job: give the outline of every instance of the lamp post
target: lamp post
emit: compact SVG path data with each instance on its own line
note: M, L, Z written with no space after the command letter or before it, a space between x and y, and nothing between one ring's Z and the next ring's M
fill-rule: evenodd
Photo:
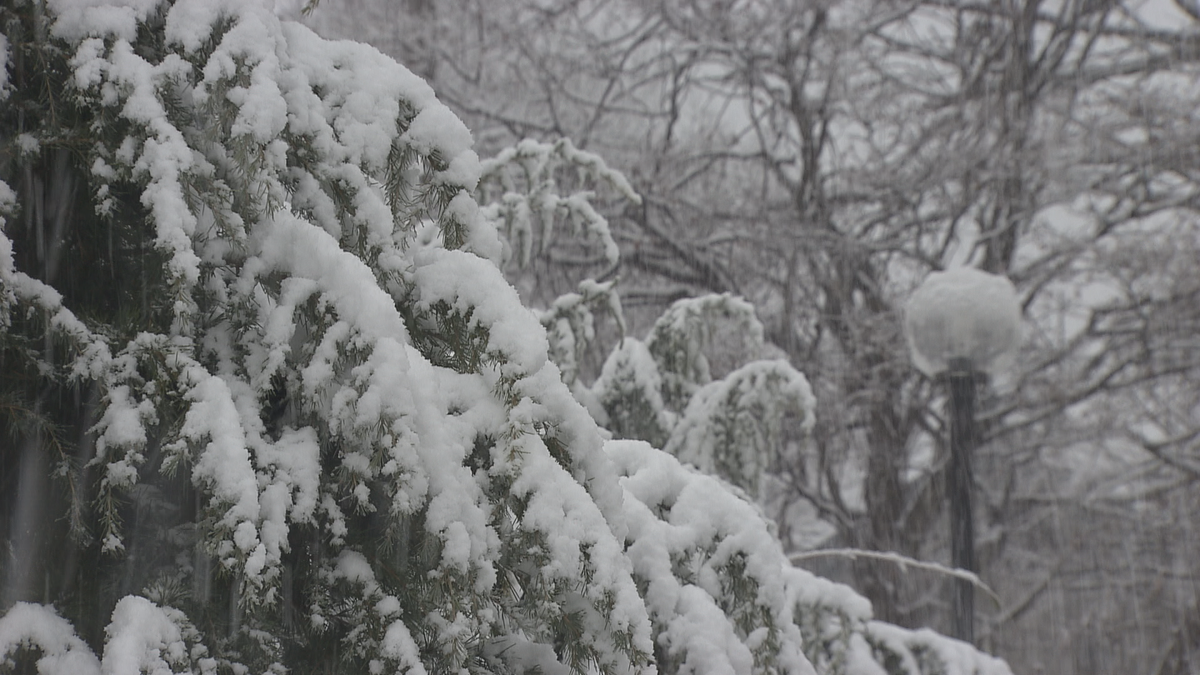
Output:
M1019 341L1020 309L1014 287L1006 278L969 268L960 268L932 273L913 294L906 308L905 331L914 364L928 376L946 384L949 390L950 454L947 470L948 504L952 566L971 572L977 572L974 543L971 489L972 485L971 454L977 442L974 411L977 387L1010 359ZM974 588L968 580L956 579L954 587L951 634L955 637L968 642L974 642Z

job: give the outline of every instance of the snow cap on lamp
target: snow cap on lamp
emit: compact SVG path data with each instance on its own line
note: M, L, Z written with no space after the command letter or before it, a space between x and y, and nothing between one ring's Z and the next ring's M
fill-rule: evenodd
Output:
M929 377L951 371L979 371L991 375L1019 345L1021 312L1014 286L1007 278L971 268L958 268L947 271L931 273L911 297L907 305L904 326L914 364Z

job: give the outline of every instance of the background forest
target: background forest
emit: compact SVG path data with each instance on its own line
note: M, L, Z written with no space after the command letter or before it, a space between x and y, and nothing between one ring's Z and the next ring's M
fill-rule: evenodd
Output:
M1003 601L979 603L979 642L1025 673L1187 673L1200 668L1199 538L1193 529L1200 493L1200 131L1200 7L1190 1L1050 1L507 0L503 2L343 0L324 4L307 20L324 33L368 41L415 69L467 123L484 157L527 137L549 142L566 137L623 172L642 201L603 203L621 259L547 245L507 271L529 303L544 309L579 278L616 279L631 336L644 336L665 308L679 298L732 292L755 305L768 344L809 378L818 404L812 436L804 441L794 427L769 461L769 478L758 497L791 551L847 546L898 552L926 560L946 560L944 392L912 368L900 333L903 304L927 272L964 264L1009 276L1020 290L1026 334L1019 358L983 395L983 443L976 454L976 528L983 576ZM886 562L810 558L804 564L851 582L872 600L877 615L902 625L946 627L946 580ZM595 378L616 332L599 327L602 346L580 368L584 380Z

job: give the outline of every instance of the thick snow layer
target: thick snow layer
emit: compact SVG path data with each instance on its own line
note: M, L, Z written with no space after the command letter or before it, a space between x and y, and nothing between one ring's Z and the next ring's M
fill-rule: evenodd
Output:
M1021 312L1014 286L1006 278L971 268L958 268L947 271L931 273L908 301L905 318L905 331L916 367L931 377L959 366L958 362L969 364L972 369L993 374L1005 365L1005 360L1018 345L1020 338Z
M11 659L19 649L37 649L43 652L37 662L37 672L41 675L101 675L100 662L89 648L76 634L72 625L56 613L54 609L42 605L18 602L0 620L0 670L8 671L15 666Z
M290 215L282 213L259 224L255 231L254 239L261 260L272 270L285 271L290 277L312 280L322 293L322 301L332 306L338 314L354 321L359 329L372 338L390 338L403 341L408 333L396 309L394 299L380 287L373 271L360 258L340 248L336 240L326 232Z
M132 41L136 38L137 26L162 4L164 0L126 0L120 3L109 0L50 0L49 5L57 19L53 27L53 33L57 37L69 40L78 40L87 36L115 36L124 41Z
M119 675L144 672L159 673L177 672L174 666L188 662L189 650L183 641L180 628L170 614L179 615L177 611L169 613L145 598L134 596L127 596L117 603L107 630L107 640L102 666L102 675Z
M417 647L407 627L402 621L394 621L388 627L381 648L381 653L396 662L402 671L414 675L426 675L426 670L420 661Z
M1009 665L1002 660L979 651L971 644L946 637L928 629L910 630L878 621L872 621L867 624L866 635L900 657L906 670L911 673L922 672L913 655L919 653L940 663L945 673L958 673L978 675L1012 675Z
M547 361L546 333L533 312L522 304L516 290L508 284L495 266L477 256L458 251L431 249L418 253L416 261L415 280L421 292L419 304L426 309L441 301L464 314L471 308L471 327L482 325L488 328L488 351L506 356L508 360L502 367L503 373L534 372Z
M701 675L749 675L757 661L773 663L780 673L801 674L816 673L803 652L803 638L793 618L793 594L788 593L784 570L790 566L768 524L753 505L741 499L714 478L685 467L673 457L640 441L609 441L604 447L621 474L629 532L627 550L637 576L646 586L644 598L656 628L657 640L667 653L682 661L681 671ZM722 608L747 604L746 616L759 617L755 630L743 631ZM757 628L772 633L775 644L764 649ZM741 587L747 595L731 597L729 589Z

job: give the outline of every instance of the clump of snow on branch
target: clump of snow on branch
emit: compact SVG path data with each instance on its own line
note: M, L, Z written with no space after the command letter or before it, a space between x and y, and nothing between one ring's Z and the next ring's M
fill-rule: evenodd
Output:
M107 638L101 669L106 675L120 673L194 673L198 675L216 675L218 662L209 656L207 648L198 641L199 633L178 609L160 607L143 597L127 596L117 603L107 630Z
M985 654L968 643L948 638L928 628L913 630L906 629L880 621L870 621L866 626L864 635L876 654L890 656L894 662L898 661L901 672L914 674L919 673L933 675L937 674L970 673L976 675L1012 675L1012 671L1004 660Z
M539 320L546 329L551 352L550 356L562 372L563 380L585 404L592 403L585 399L590 392L579 378L583 359L588 349L596 339L596 309L602 309L615 320L618 330L623 334L625 330L625 321L615 281L600 283L588 278L579 283L577 292L566 293L555 299L548 308L537 312ZM589 409L596 410L594 403Z
M76 634L73 626L52 608L36 604L17 602L0 620L0 668L9 671L17 665L13 658L18 651L36 649L42 653L36 662L37 672L41 675L100 675L100 663L90 648Z
M549 143L526 139L482 163L481 191L485 217L497 224L507 243L506 260L514 260L522 267L529 265L531 259L553 246L559 221L567 225L573 235L583 234L599 242L604 259L611 265L616 265L620 253L606 219L596 211L592 203L595 193L588 184L603 183L634 204L641 204L641 199L621 173L610 168L599 155L576 148L568 138Z

